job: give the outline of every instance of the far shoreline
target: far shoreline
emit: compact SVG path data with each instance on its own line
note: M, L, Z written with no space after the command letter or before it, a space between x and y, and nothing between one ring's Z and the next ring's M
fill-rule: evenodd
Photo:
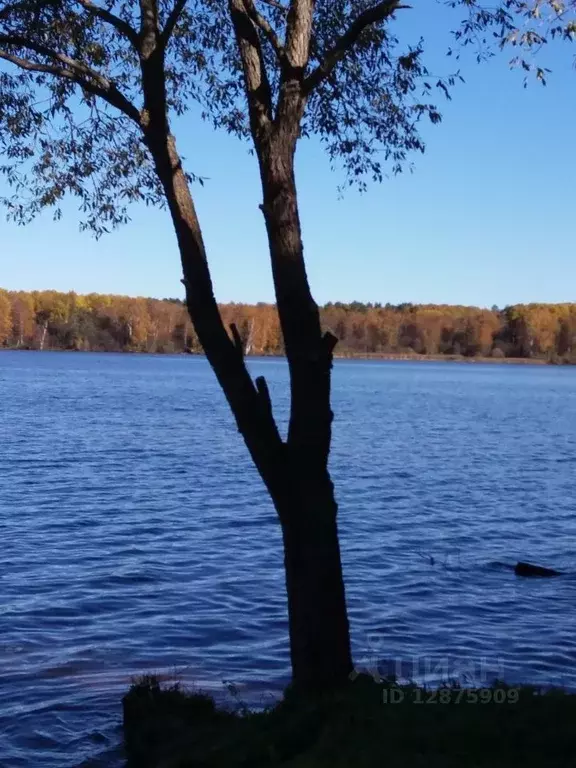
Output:
M537 358L470 356L448 354L446 355L438 354L432 355L400 353L367 353L352 353L334 354L334 361L346 361L361 360L404 362L434 362L468 364L523 365L540 366L545 365L562 366L572 366L576 364L568 361ZM175 352L167 352L132 350L97 350L63 349L50 348L41 350L21 347L0 347L0 352L29 352L85 354L124 355L135 355L191 357L205 358L204 353L187 351ZM261 354L257 355L247 355L245 359L260 359L264 358L285 359L285 355L271 354Z
M360 359L358 360L384 360L406 362L424 362L463 363L472 364L476 363L487 364L544 365L553 365L557 364L548 360L540 358L506 358L479 356L470 357L461 355L429 355L393 353L367 353L363 354L350 354L334 355L334 360Z

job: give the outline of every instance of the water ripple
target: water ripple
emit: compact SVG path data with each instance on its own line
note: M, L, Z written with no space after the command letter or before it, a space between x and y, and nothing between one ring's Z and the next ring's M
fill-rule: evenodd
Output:
M134 674L151 671L226 695L222 680L233 680L249 702L269 701L288 677L287 632L280 532L273 512L205 361L192 358L73 354L1 353L2 404L0 478L0 691L0 763L3 768L111 768L122 764L118 702ZM340 529L355 653L359 666L432 681L458 676L476 681L494 677L576 687L576 566L573 553L576 504L572 467L576 461L576 369L342 362L335 368L335 432L332 462L340 506ZM282 361L249 361L253 374L266 374L283 430L287 412L286 369ZM523 558L572 572L559 580L517 580L509 566Z

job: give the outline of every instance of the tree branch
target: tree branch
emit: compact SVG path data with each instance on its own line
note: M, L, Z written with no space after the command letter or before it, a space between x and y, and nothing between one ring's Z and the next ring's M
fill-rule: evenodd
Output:
M14 64L23 70L41 73L47 73L77 82L77 75L73 72L64 68L53 65L42 64L30 61L0 49L0 59L7 61Z
M102 75L85 64L67 55L54 50L44 45L22 36L9 34L11 35L0 35L0 44L29 49L42 56L54 59L67 67L77 76L81 76L88 77L94 80L98 85L106 87L109 85L109 81Z
M73 81L82 88L93 94L101 97L140 125L140 114L138 109L120 92L115 84L88 66L64 54L59 53L45 46L15 35L0 35L0 45L9 45L31 50L38 54L55 60L59 64L46 64L33 61L0 49L0 58L13 64L26 71L51 74L57 77Z
M335 335L328 331L323 335L322 340L322 344L328 356L331 358L334 350L337 345L339 340Z
M140 55L145 59L149 58L156 48L159 40L158 7L157 0L139 0L141 16L140 35Z
M232 333L233 341L235 347L239 355L243 358L244 356L244 346L239 332L236 324L234 322L229 326Z
M325 54L323 60L304 81L304 90L307 95L332 73L337 63L348 53L358 40L362 33L370 26L386 19L393 15L396 10L410 8L410 6L401 4L400 0L385 0L362 12L352 23L348 29Z
M259 138L272 122L272 97L259 36L254 22L250 17L244 0L229 0L229 6L238 46L242 61L252 132L255 139Z
M297 69L304 70L308 63L310 42L312 30L314 10L314 0L291 0L288 14L286 40L286 51L288 60L291 66Z
M285 50L276 32L268 20L258 12L253 0L244 0L244 4L251 19L262 31L272 46L280 63L284 61L285 55Z
M134 30L130 24L106 9L94 4L91 0L76 0L85 10L112 26L124 37L128 40L137 51L139 47L139 38L138 33Z
M161 40L163 45L166 46L173 33L175 28L186 5L187 0L176 0L172 9L168 16L163 30L161 33Z
M255 382L257 390L266 413L269 418L274 422L272 402L267 382L264 376L261 376L256 378Z

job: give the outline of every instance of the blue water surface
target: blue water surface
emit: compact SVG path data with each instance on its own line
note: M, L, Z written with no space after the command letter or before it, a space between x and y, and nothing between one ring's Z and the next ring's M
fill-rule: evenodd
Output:
M4 768L71 768L121 765L120 699L134 674L152 671L228 696L223 681L233 682L246 702L268 703L288 679L287 628L280 531L274 513L206 361L195 357L0 351L0 765ZM576 584L576 368L501 365L359 361L337 361L334 376L335 427L332 466L339 499L342 548L356 662L376 675L392 673L433 682L447 678L480 683L494 678L576 687ZM285 430L288 401L286 367L283 360L255 359L248 363L253 374L267 376L279 421ZM568 575L551 580L519 580L507 566L522 558L568 571Z

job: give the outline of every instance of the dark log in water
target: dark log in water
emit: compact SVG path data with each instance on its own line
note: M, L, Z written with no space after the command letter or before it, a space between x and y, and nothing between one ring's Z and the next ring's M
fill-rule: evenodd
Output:
M518 562L514 568L514 571L517 576L528 577L553 577L562 575L562 572L544 567L524 562Z

